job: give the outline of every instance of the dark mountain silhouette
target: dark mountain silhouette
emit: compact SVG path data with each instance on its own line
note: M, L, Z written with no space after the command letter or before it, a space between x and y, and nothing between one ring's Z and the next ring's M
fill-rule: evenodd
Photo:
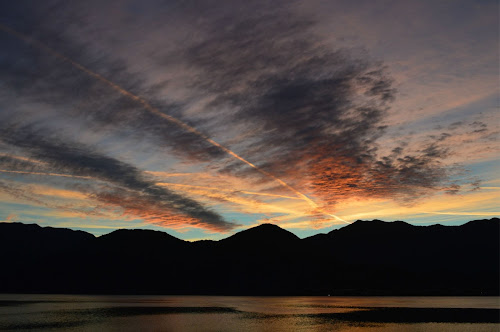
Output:
M264 224L239 232L227 238L218 241L217 246L224 251L231 252L243 252L265 254L269 255L273 253L283 252L289 252L300 243L300 238L294 234L275 225L271 224Z
M261 224L261 225L239 232L225 239L220 240L221 243L232 243L244 246L272 245L276 243L288 243L293 244L300 239L296 235L273 224Z
M500 219L494 218L489 220L475 220L460 226L414 226L404 222L358 221L337 230L303 239L275 225L265 224L240 232L220 241L203 241L189 242L178 239L164 232L147 230L120 230L98 237L85 232L20 223L0 223L0 252L2 268L0 275L0 292L81 293L122 293L185 294L264 295L499 295L499 251Z
M105 252L113 254L142 255L147 254L148 256L160 252L174 250L186 250L189 243L179 239L164 232L159 231L135 229L135 230L120 229L108 234L101 236L96 239L96 248L101 254Z
M44 227L34 224L10 223L0 223L0 246L9 253L12 249L18 252L27 250L31 253L32 250L37 248L44 252L55 251L62 251L66 249L72 248L76 245L95 239L94 235L81 231L76 231L62 228Z

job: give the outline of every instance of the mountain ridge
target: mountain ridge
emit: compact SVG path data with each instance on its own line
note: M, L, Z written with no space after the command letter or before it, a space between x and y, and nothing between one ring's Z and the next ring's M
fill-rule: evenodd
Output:
M180 239L163 230L156 230L137 228L116 229L108 233L96 236L91 233L81 230L77 230L70 228L47 226L41 226L35 223L9 222L0 222L0 226L3 225L22 225L27 226L32 229L37 229L41 230L45 229L64 230L80 233L85 233L97 238L108 236L116 232L122 232L141 231L155 233L163 233L168 235L171 237L181 241L193 243L207 241L212 242L217 242L231 238L236 235L250 230L257 229L268 226L276 227L291 234L298 239L302 240L318 236L333 234L335 232L344 229L352 229L353 226L373 224L384 225L401 225L420 228L437 227L453 228L454 227L462 227L467 225L488 222L496 222L500 223L500 218L496 217L488 219L480 219L472 220L460 225L445 225L437 223L438 224L424 225L415 225L401 220L389 221L385 221L377 219L369 220L357 220L338 229L334 229L326 233L320 233L305 237L306 238L300 238L292 232L280 227L279 224L265 223L246 229L219 240L203 239L192 241Z
M93 293L136 294L285 295L462 295L499 295L498 285L500 254L499 246L500 218L473 220L461 226L416 226L404 222L358 221L337 230L302 239L276 225L264 224L237 233L219 241L187 242L162 231L142 230L119 230L97 237L85 232L19 223L0 224L0 254L3 259L3 274L0 274L0 292Z

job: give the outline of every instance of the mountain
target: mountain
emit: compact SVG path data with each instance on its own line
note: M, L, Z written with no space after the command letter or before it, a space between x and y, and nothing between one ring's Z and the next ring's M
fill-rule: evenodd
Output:
M262 243L270 243L276 241L282 241L291 242L295 241L300 240L296 235L273 224L266 223L237 233L225 239L219 240L222 242L231 242L235 243L236 242L248 244L249 243L255 243L255 241L259 241Z
M272 250L279 250L297 245L300 240L296 235L273 224L261 224L261 225L239 232L227 238L218 241L220 246L228 249L237 250L249 250L253 251Z
M84 250L96 239L93 235L85 232L59 228L44 227L34 224L10 223L0 223L0 257L2 266L0 280L0 291L9 292L24 292L29 290L49 292L53 289L52 285L65 275L63 268L68 258Z
M60 228L42 227L36 224L8 223L0 223L0 247L3 253L13 250L18 252L27 249L32 250L38 248L44 252L53 251L60 251L94 239L93 235L86 232Z
M469 289L474 292L482 293L484 286L498 284L500 223L498 217L490 220L481 220L473 221L461 226L414 226L404 222L359 221L328 234L329 240L323 244L323 249L329 253L329 257L352 272L359 271L359 273L351 273L348 279L339 282L347 288L357 288L362 284L368 289L377 289L412 290L416 293L424 291L431 293L452 293L461 289ZM368 271L370 278L364 277Z
M0 223L0 256L2 260L2 272L0 276L0 292L95 293L207 294L234 295L499 295L500 219L493 218L488 220L475 220L460 226L415 226L402 221L386 222L378 220L358 221L337 230L302 239L276 225L264 224L242 231L222 240L189 242L178 239L164 232L148 230L118 230L96 238L87 232L17 223Z
M146 230L136 229L132 230L124 229L119 229L108 234L98 237L96 242L96 246L102 255L103 250L113 254L126 253L130 255L134 255L139 253L144 254L153 255L157 253L164 253L170 251L185 250L189 243L179 239L164 232L151 230Z

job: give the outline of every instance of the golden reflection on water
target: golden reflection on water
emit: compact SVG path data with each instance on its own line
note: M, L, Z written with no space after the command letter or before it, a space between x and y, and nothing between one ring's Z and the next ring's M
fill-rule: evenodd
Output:
M202 314L194 316L188 315L175 314L162 316L143 316L131 318L120 318L109 320L104 323L77 330L80 331L169 331L178 332L217 331L254 331L285 332L296 331L300 332L313 331L323 332L330 331L357 332L416 332L431 331L454 332L462 331L477 332L498 332L500 327L496 324L461 324L439 323L402 324L388 323L365 323L353 324L342 322L325 322L303 317L288 317L272 318L264 320L245 319L231 314L214 315Z
M63 295L12 295L0 295L0 329L48 330L53 331L258 331L343 331L351 332L390 331L406 332L421 331L468 331L473 332L500 331L498 324L486 323L436 323L423 321L415 323L410 322L400 323L391 322L391 312L401 313L401 308L435 308L429 310L434 311L463 308L494 309L493 314L500 308L500 299L495 297L246 297L176 296L85 296ZM386 317L389 312L389 319L379 323L353 319L346 319L343 313L366 312L378 308L384 308Z

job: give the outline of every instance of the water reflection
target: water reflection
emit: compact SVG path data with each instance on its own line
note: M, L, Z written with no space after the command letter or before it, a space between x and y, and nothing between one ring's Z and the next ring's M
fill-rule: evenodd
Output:
M470 297L381 297L337 297L216 297L194 296L82 296L60 295L0 295L0 329L9 329L70 331L117 330L123 331L146 330L190 331L345 331L420 331L424 330L457 331L497 331L500 318L500 307L499 298L487 297L476 298Z

